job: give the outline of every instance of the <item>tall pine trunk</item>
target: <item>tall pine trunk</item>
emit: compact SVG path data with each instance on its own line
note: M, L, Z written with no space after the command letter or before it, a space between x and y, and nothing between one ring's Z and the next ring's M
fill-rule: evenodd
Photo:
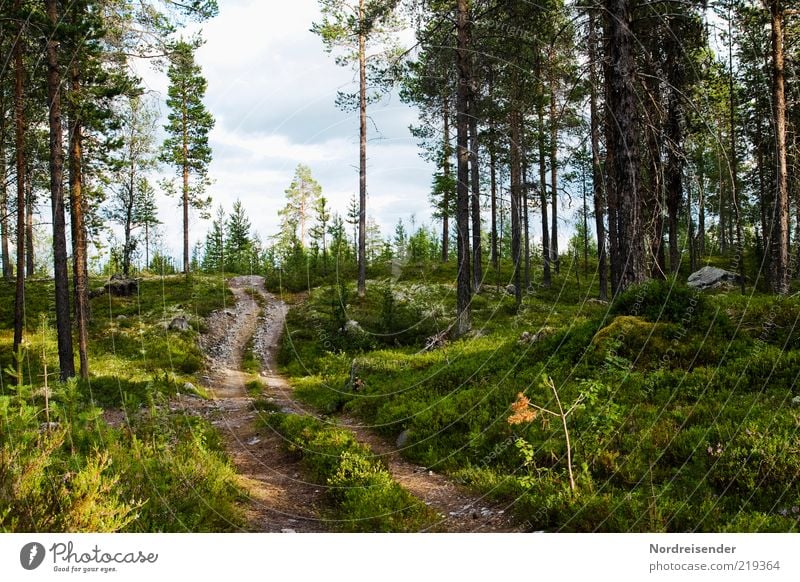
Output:
M18 21L18 28L14 46L15 79L14 90L15 148L16 180L17 195L16 200L17 226L16 231L16 272L13 350L17 354L23 337L25 291L25 191L26 173L25 150L25 135L26 129L24 111L24 70L22 49L24 32L24 25L21 17ZM16 15L20 15L21 0L15 0L14 9ZM18 382L22 385L21 362L17 362Z
M450 121L450 101L449 96L445 96L443 100L443 151L442 168L445 187L443 192L442 213L442 262L447 262L449 258L450 226L449 222L450 206L450 191L449 187L451 174Z
M520 143L520 117L515 104L512 104L509 121L511 137L510 152L510 179L511 225L511 256L513 268L513 274L512 278L515 288L515 299L518 307L521 303L522 296L521 271L521 245L520 202L522 186L521 180Z
M593 195L598 255L599 298L605 300L608 296L608 273L606 263L606 253L604 215L605 212L603 190L604 179L600 159L600 136L599 132L600 122L597 101L597 87L599 83L597 72L597 37L595 9L589 8L589 30L588 49L590 84L590 130L591 136Z
M73 280L79 356L80 378L87 379L89 374L88 353L88 330L89 308L87 256L87 236L84 211L85 205L83 188L82 157L83 128L79 112L73 111L72 127L70 132L69 159L70 208L71 214L73 263ZM78 100L81 86L78 66L74 64L71 68L71 90Z
M71 329L65 213L64 203L63 176L64 157L61 106L61 75L59 61L59 42L56 37L59 24L58 4L57 0L47 0L47 14L52 30L47 42L47 86L49 113L50 184L53 228L53 243L55 290L55 307L60 376L62 381L74 376L75 371Z
M544 116L543 107L540 103L538 107L539 151L539 187L540 205L542 216L542 242L543 274L542 285L545 287L551 287L551 273L550 264L551 256L547 204L546 153Z
M360 129L359 172L359 229L358 252L358 274L357 293L359 298L364 298L366 291L366 226L367 178L366 157L367 135L366 57L365 0L359 0L359 17L358 49L359 71L359 107Z
M0 261L2 265L2 276L4 280L10 281L12 277L12 270L10 260L9 237L8 189L6 179L7 172L6 161L6 139L7 127L6 112L5 67L0 74Z
M786 149L786 103L785 88L783 22L784 18L782 0L771 0L769 5L771 20L773 95L773 107L775 134L776 182L772 235L772 288L774 292L784 294L788 292L790 271L788 241L789 225L787 156Z
M560 273L560 262L558 238L558 171L557 162L558 134L557 95L556 79L554 73L550 79L550 162L551 184L551 209L550 207L552 225L551 228L551 239L550 252L556 273Z
M631 30L631 17L630 0L606 0L606 33L609 61L606 71L606 83L609 89L608 104L610 114L607 120L610 137L608 148L613 153L611 171L616 201L616 222L613 226L618 242L616 248L612 247L612 264L616 265L617 282L615 293L621 292L631 285L644 281L646 277L646 264L644 258L643 231L641 219L642 209L638 180L639 158L638 140L639 136L635 71L635 40Z
M472 236L473 290L474 294L479 292L483 277L482 268L481 229L480 188L480 175L479 170L477 113L474 93L470 99L469 127L471 156L470 165L471 199Z
M34 215L35 194L33 189L32 168L28 167L25 174L25 242L26 250L25 254L26 268L26 274L27 278L32 278L35 273L35 255L33 225Z
M458 72L457 105L457 189L456 210L458 261L457 288L457 317L454 332L456 338L471 330L471 313L470 309L471 293L470 255L469 248L469 227L470 217L469 174L468 121L467 114L470 80L469 60L470 30L468 0L457 0L456 28L457 32L457 68Z

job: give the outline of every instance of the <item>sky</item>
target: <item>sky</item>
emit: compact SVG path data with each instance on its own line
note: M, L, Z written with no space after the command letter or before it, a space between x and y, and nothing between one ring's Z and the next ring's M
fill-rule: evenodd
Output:
M358 191L358 114L339 111L335 105L337 91L351 92L357 90L357 78L352 70L336 65L333 56L325 52L321 40L308 29L320 17L317 0L268 1L260 0L222 0L218 17L201 25L205 45L195 55L208 82L205 104L217 122L209 137L213 155L209 176L215 181L209 192L213 199L214 210L221 204L227 211L239 197L255 230L263 241L278 231L278 212L285 203L284 193L299 162L309 166L333 208L344 215L351 196ZM385 234L391 233L398 219L415 215L417 225L430 221L428 195L434 168L419 156L420 149L407 127L417 121L417 111L392 95L369 108L368 177L368 215L375 218ZM181 226L176 198L159 199L166 248L175 256L181 256ZM142 67L138 72L166 117L166 74ZM203 240L210 223L194 215L191 226L192 242Z

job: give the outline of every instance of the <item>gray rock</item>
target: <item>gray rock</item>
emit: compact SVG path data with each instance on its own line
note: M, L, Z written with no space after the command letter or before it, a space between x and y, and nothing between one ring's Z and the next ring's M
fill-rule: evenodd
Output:
M513 284L508 284L505 289L507 294L512 295L516 295L516 286Z
M348 320L344 326L344 331L348 333L363 333L363 329L357 321L353 320Z
M281 531L281 533L297 533L296 530L289 528L282 528Z
M732 287L741 283L741 277L736 273L715 267L710 266L706 266L688 276L687 285L700 290L724 287Z
M173 319L170 323L168 327L169 330L178 331L182 332L189 331L191 327L188 320L183 316L178 316Z
M399 448L403 448L407 446L410 435L410 430L406 429L399 434L396 440L396 446Z
M600 305L605 306L609 305L609 302L601 299L595 298L591 298L586 301L589 304Z
M793 397L792 401L791 401L793 406L795 406L800 407L800 395Z
M138 290L138 280L128 278L123 275L114 274L104 286L105 290L110 294L116 296L128 296L135 295Z

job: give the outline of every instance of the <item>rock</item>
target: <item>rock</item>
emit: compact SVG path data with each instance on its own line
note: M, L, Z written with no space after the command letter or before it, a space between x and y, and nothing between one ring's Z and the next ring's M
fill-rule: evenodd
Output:
M236 314L233 310L227 309L225 309L224 312L225 315L229 317L235 317L236 315Z
M281 531L281 533L297 533L296 530L289 528L282 528Z
M121 321L127 320L127 316L123 315L125 314L121 314L116 317L116 320Z
M183 316L178 316L173 319L169 324L168 329L170 330L182 332L189 331L191 327L188 320Z
M353 320L348 320L344 326L344 330L346 333L359 334L364 332L363 328L360 325L357 321Z
M396 440L396 446L399 448L405 448L408 443L410 432L407 428L399 434Z
M793 397L792 401L791 401L793 406L795 406L800 407L800 395Z
M715 267L710 266L706 266L688 276L687 285L700 290L724 287L732 287L741 283L741 279L738 274Z
M255 437L253 437L247 441L247 445L249 446L253 446L259 443L260 442L260 438L253 436Z
M591 298L586 301L586 303L594 305L608 306L610 302L596 298Z
M105 287L100 287L94 289L89 292L89 299L92 299L104 295L107 291Z
M115 296L121 296L125 297L133 295L138 291L138 281L121 275L115 274L110 279L104 286L105 291Z
M44 422L40 423L39 430L41 432L45 432L58 429L61 426L59 422Z
M508 284L505 289L507 294L510 295L516 295L516 286L513 284Z

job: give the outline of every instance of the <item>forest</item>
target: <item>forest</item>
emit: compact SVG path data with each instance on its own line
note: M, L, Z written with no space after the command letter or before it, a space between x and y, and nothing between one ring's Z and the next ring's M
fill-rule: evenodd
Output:
M333 100L351 133L353 171L348 195L328 190L313 160L296 159L284 190L261 193L280 205L274 233L253 227L264 208L249 204L211 174L218 115L205 99L209 84L197 53L205 43L201 27L224 15L227 3L214 0L0 0L0 532L795 532L800 526L800 298L800 11L787 0L317 0L315 18L295 34L313 34L321 59L353 76ZM380 147L376 110L397 100L418 116L407 130L430 174L422 220L412 213L384 232L374 184L383 169L370 154ZM162 95L142 80L145 67L165 76L168 88Z

